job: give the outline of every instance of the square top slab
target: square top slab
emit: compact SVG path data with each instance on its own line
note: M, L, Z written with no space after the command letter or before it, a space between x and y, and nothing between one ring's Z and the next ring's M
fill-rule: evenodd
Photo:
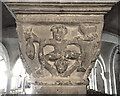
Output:
M118 2L120 0L1 0L4 2Z
M90 15L99 15L103 14L102 15L106 14L110 9L111 11L112 6L115 6L113 5L119 1L120 0L4 0L4 1L13 12L13 13L18 14L73 14Z

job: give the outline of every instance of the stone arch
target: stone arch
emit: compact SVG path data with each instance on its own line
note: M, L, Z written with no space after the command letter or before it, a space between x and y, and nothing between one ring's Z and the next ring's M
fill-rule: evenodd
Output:
M114 68L116 67L115 62L116 62L115 59L116 56L119 51L119 47L120 45L116 45L113 49L111 53L110 60L110 65L109 70L110 68L110 76L109 74L110 77L108 78L111 78L111 82L110 80L111 84L111 90L112 92L110 93L114 94L118 94L117 91L117 85L116 80L117 76L116 78L115 71L118 70ZM120 66L119 63L118 65ZM119 74L120 74L120 73L119 72Z
M9 56L7 50L4 45L0 42L0 55L3 59L6 65L5 65L7 69L7 78L8 78L6 82L7 84L6 89L6 93L9 93L10 89L10 87L8 83L11 83L9 82L10 70L10 65Z
M7 50L3 44L1 42L0 45L0 56L2 56L5 61L5 63L7 67L8 71L10 69L10 65L9 56Z
M116 44L119 45L120 45L120 42L117 41L120 41L120 36L115 34L110 33L106 31L104 31L104 33L102 35L102 41L103 41Z
M104 61L101 55L100 55L96 62L95 67L100 66L95 70L99 70L97 69L101 68L101 73L97 73L101 75L101 79L103 80L103 84L104 88L103 86L104 90L105 91L101 91L107 93L108 93L107 80L105 75L106 71L106 66ZM97 76L96 79L98 82L99 83L100 82L98 78L97 80ZM102 89L101 87L100 89ZM98 85L97 86L98 88ZM98 91L99 91L99 90L98 89Z
M91 73L89 77L90 83L90 89L92 89L96 91L100 91L102 89L103 89L103 88L100 88L99 90L98 86L99 88L98 83L99 82L100 82L97 77L97 75L101 76L101 81L102 79L103 84L104 90L102 92L104 91L104 93L108 93L108 89L107 80L105 76L106 70L106 66L104 61L101 55L100 55L98 59L96 60L94 68L93 68ZM101 70L99 72L98 74L98 70ZM99 68L100 68L101 69L99 69Z
M114 63L115 62L117 61L115 60L114 60L116 56L117 51L116 53L115 50L118 49L114 47L119 46L120 46L120 41L119 43L120 39L120 36L118 34L114 34L104 30L102 36L102 40L104 44L104 42L110 44L111 44L111 49L109 46L110 50L107 51L110 52L107 58L107 61L105 62L107 69L106 67L108 74L109 72L108 77L108 81L107 81L109 88L108 86L109 90L109 94L114 94L118 91L115 92L115 88L114 90L113 87L115 82L114 83L115 79L114 81L115 77L114 76L116 76L112 73L116 70L113 70L115 66ZM119 89L118 93L120 91L120 87ZM114 79L112 78L114 77ZM114 91L113 93L113 89Z

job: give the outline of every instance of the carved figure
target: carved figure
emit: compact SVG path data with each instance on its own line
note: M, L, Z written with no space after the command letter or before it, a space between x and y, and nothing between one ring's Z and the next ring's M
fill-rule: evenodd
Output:
M53 38L54 39L46 39L44 40L39 38L33 33L32 32L28 34L26 32L25 37L27 42L26 47L26 53L28 57L32 60L34 59L35 53L35 48L33 43L35 42L39 43L39 49L38 58L41 65L43 67L48 70L51 74L57 76L57 75L66 77L71 75L73 71L74 72L77 69L78 72L83 72L87 71L82 67L82 62L81 64L82 58L81 59L82 54L81 45L81 40L77 37L72 40L63 39L68 32L67 28L63 25L59 24L57 25L52 26L50 31L52 32ZM44 54L44 50L43 49L47 46L53 46L54 48L55 49L51 52L47 54ZM73 45L79 48L80 52L76 52L75 50L71 50L66 47L69 46L70 46ZM75 65L74 63L71 67L69 60L75 60ZM54 66L50 65L48 61L53 62L54 64ZM69 65L69 69L68 67Z
M34 59L35 55L35 48L33 44L32 34L31 36L32 29L30 27L29 32L27 32L23 35L25 35L25 40L27 41L26 46L26 54L32 61Z

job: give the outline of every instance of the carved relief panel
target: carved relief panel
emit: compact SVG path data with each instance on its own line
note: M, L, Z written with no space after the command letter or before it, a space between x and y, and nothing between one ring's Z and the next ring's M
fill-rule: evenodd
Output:
M55 0L57 2L45 2L38 0L42 2L8 2L7 4L12 10L16 14L17 32L18 33L20 49L21 53L21 57L24 63L25 68L30 75L34 82L34 84L38 85L39 89L43 89L39 92L41 93L62 94L60 93L67 94L86 94L86 86L88 82L87 78L100 52L101 41L101 37L104 20L104 14L108 12L115 3L116 2L111 2L107 0L105 1L98 0L96 1L93 0L88 2L84 0L84 2L80 0L76 3L74 0L66 2L63 0L59 2ZM47 86L44 89L43 86Z
M18 33L21 37L19 38L20 42L20 47L23 59L24 57L25 59L27 64L26 68L28 72L32 77L36 78L35 80L41 85L47 84L54 85L76 85L87 84L87 77L100 51L100 47L101 43L100 42L102 26L103 26L103 21L91 22L91 20L89 21L79 21L76 23L71 25L69 21L67 22L69 23L61 23L60 21L63 19L60 19L59 22L51 22L45 23L46 22L32 23L32 22L28 24L27 22L22 23L18 21L17 24L20 25L17 27ZM21 16L17 19L19 20L20 17L23 17Z

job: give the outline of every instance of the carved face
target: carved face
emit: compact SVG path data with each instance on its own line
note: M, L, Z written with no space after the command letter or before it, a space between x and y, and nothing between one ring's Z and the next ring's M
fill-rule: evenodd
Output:
M69 61L61 59L59 59L59 60L55 62L55 65L58 72L60 74L64 73L67 69L68 67Z
M56 25L58 26L53 26L51 29L51 30L53 33L53 38L57 41L61 41L65 38L64 37L67 33L67 28L63 25Z
M62 34L56 33L54 31L53 35L54 39L58 41L62 41L64 37L63 38Z

